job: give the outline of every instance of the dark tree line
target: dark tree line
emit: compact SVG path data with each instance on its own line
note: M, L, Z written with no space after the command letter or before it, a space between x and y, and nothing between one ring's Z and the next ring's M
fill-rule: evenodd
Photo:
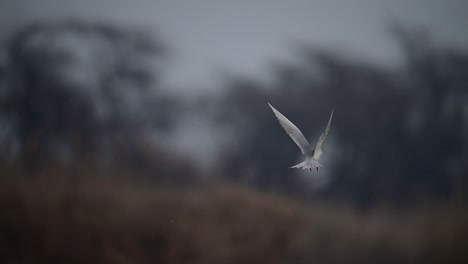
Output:
M256 175L248 181L261 188L272 189L305 197L310 197L310 190L303 187L303 181L286 168L296 163L299 154L298 149L285 135L265 103L271 102L286 115L294 119L303 131L313 132L310 138L314 143L323 129L331 107L336 104L336 108L331 135L336 144L325 146L325 151L332 152L334 161L330 165L332 182L317 195L323 197L338 198L355 201L357 205L366 206L381 202L404 205L410 201L425 199L445 200L452 199L459 201L466 199L463 194L468 191L468 108L468 53L432 46L419 35L403 30L394 30L406 56L405 68L390 69L339 56L331 52L309 48L302 49L298 54L307 62L296 65L279 65L275 67L277 83L273 89L265 89L262 84L251 80L233 80L221 110L228 123L233 122L237 124L240 148L225 157L225 167L231 178L244 181L251 171Z
M56 162L73 162L90 159L94 162L128 166L152 172L170 175L179 170L170 167L189 166L187 160L179 164L159 147L158 142L153 140L155 131L165 134L171 130L171 124L178 109L176 101L160 92L159 79L161 66L166 59L166 47L157 39L143 31L102 23L85 23L77 21L64 21L60 22L31 24L14 32L2 45L2 55L0 81L1 96L0 100L0 124L2 132L0 140L2 160L10 160L32 169Z
M230 144L223 146L216 166L218 178L246 183L261 189L276 191L308 199L313 197L350 200L363 207L382 202L402 204L427 198L463 201L468 190L468 108L468 53L431 45L423 35L398 29L393 32L400 43L406 59L404 67L386 68L324 50L305 47L297 51L302 63L274 65L273 70L276 81L272 86L253 79L231 78L226 81L227 91L223 97L204 98L196 110L213 117L213 126L225 128L235 134ZM70 22L32 24L13 33L2 46L0 53L0 153L2 160L15 160L30 168L53 161L74 160L90 157L120 165L125 161L135 168L149 172L156 177L169 178L182 182L190 182L197 176L190 162L180 161L158 146L158 133L167 133L184 111L195 110L182 107L179 101L160 92L159 69L164 66L165 47L155 38L143 32L106 24ZM336 107L330 138L324 147L330 158L326 165L331 180L326 187L314 193L295 172L286 168L298 162L299 151L279 126L268 107L268 101L299 125L313 143L323 130L332 107Z

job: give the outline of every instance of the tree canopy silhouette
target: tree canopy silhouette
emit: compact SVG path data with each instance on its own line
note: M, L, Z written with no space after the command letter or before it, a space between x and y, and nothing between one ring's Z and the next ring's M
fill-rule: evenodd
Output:
M133 30L101 23L84 23L76 21L31 24L13 33L4 45L5 60L0 71L0 78L3 82L1 103L2 123L5 133L2 145L4 157L19 156L26 165L33 165L43 161L54 159L73 159L91 154L97 151L103 156L113 155L109 148L117 146L131 152L138 134L144 132L147 127L167 128L170 118L167 104L158 89L158 68L165 55L165 48L158 40L143 31Z
M299 153L295 145L285 137L269 111L266 103L271 102L288 116L293 117L302 130L315 137L310 139L315 142L321 132L331 107L336 103L336 108L331 135L336 144L325 147L334 160L330 165L332 182L319 193L323 197L340 197L344 199L351 199L361 206L368 206L378 202L395 202L400 205L426 197L447 199L456 196L460 199L468 189L466 176L468 172L468 118L467 114L468 96L467 82L468 56L465 52L435 46L411 32L395 28L395 33L406 56L405 67L391 69L342 56L326 50L306 47L300 50L299 54L305 62L297 65L280 64L275 66L276 84L273 89L267 89L261 84L251 80L233 80L220 110L228 121L236 124L242 147L226 157L226 170L233 178L242 179L248 171L255 171L253 183L267 189L275 189L301 196L310 196L302 181L289 175L288 167L296 162Z

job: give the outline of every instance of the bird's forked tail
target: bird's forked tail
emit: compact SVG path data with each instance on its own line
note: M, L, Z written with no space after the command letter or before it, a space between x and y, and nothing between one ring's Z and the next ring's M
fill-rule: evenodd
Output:
M290 167L288 168L299 168L304 167L306 162L304 161L298 164Z
M317 171L319 167L323 167L313 156L309 157L309 155L304 161L296 165L289 167L290 168L295 168L300 169L300 168L304 169L308 169L317 168Z

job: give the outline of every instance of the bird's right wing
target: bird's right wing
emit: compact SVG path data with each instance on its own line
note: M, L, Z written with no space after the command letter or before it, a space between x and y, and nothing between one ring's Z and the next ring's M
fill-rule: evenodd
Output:
M312 152L311 148L309 143L302 133L296 126L277 110L270 104L268 103L269 107L270 106L278 120L280 124L285 130L286 132L300 148L303 154L311 154Z
M327 137L327 136L329 132L332 119L333 118L334 108L333 109L329 118L329 120L327 126L325 130L320 137L315 148L317 151L321 151L322 146Z

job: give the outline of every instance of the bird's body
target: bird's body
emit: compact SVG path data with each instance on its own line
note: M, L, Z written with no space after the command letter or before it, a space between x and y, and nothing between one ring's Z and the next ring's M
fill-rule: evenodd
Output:
M312 147L299 129L290 121L270 104L268 104L277 118L280 124L301 150L303 154L307 156L303 162L289 168L300 168L312 170L314 166L318 172L318 168L323 166L319 162L319 161L323 154L322 147L325 140L330 130L330 126L334 111L334 107L331 113L327 126L325 130L320 137L314 149Z

